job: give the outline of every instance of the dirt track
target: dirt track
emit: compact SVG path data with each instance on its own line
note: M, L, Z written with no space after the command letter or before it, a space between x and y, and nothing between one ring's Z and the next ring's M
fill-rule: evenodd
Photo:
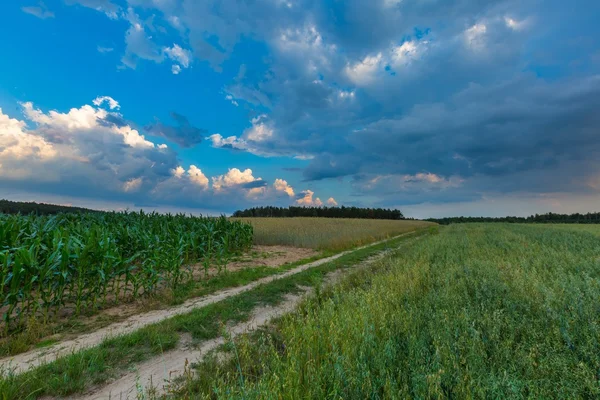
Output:
M139 394L146 394L151 388L154 395L159 396L168 391L170 382L186 373L186 366L200 360L209 352L224 342L223 337L205 341L195 348L191 347L191 338L182 337L178 348L142 363L137 366L135 370L108 384L99 388L95 388L84 394L68 398L74 400L104 400L115 399L124 400L140 398ZM240 323L228 329L228 333L232 338L240 334L246 333L266 324L273 319L288 313L295 309L303 299L313 288L303 288L304 293L300 295L288 295L285 300L275 306L257 307L248 321ZM377 253L361 263L352 269L364 267L384 257L392 249ZM335 284L343 274L339 269L328 274L326 278L326 285Z
M262 278L247 285L223 290L210 295L188 300L179 306L168 309L151 311L133 316L125 320L90 333L84 334L74 339L60 342L46 348L36 349L0 360L0 370L10 370L17 374L72 353L98 345L107 338L130 333L149 325L159 322L177 315L184 314L253 289L260 285L291 276L311 268L325 264L355 251L376 245L403 236L409 235L414 232L410 232L350 250L306 264L294 268L284 273Z

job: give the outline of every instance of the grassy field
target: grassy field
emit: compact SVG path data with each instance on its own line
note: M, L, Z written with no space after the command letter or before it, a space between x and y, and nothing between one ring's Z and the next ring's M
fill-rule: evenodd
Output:
M212 398L343 399L420 398L600 398L600 239L583 227L496 224L452 225L411 245L377 269L349 277L329 293L318 295L299 310L260 335L246 336L235 341L233 356L224 364L218 364L213 357L198 367L198 377L185 382L175 397Z
M420 228L435 224L423 221L397 220L340 219L326 218L240 218L240 220L251 223L254 228L254 243L262 245L274 245L278 244L322 250L335 251L343 250L414 230Z

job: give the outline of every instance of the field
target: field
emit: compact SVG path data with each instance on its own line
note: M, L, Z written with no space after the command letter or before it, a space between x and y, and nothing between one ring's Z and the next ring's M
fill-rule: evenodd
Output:
M368 273L351 277L331 291L305 303L301 309L261 334L246 336L235 341L235 356L227 365L218 365L213 358L198 366L199 376L183 385L176 397L218 394L218 398L511 398L599 398L600 391L600 240L587 232L589 227L492 224L451 225L440 233L417 242Z
M68 306L73 307L76 317L83 311L105 306L109 302L117 304L124 299L137 297L142 293L149 295L161 288L163 283L174 288L194 277L184 266L204 261L206 273L211 263L223 268L234 255L248 249L252 240L252 228L246 224L221 218L217 219L140 213L81 213L52 216L0 215L0 279L3 283L3 320L5 334L10 332L11 324L19 326L23 321L37 316L47 320Z
M251 219L255 243L312 247L328 254L279 266L247 267L237 270L209 266L217 275L197 276L175 289L171 285L137 296L148 309L132 307L132 318L111 320L101 329L95 327L63 337L54 335L13 358L0 358L0 399L59 398L76 395L80 398L270 398L292 399L303 398L600 398L600 230L593 226L486 223L440 226L409 221L335 220L294 218L274 219ZM233 251L227 266L241 258L259 261L253 250ZM250 228L243 220L197 220L193 223L215 223ZM178 292L178 302L162 303L158 310L147 305L156 298L162 299ZM402 236L366 247L354 246L404 232ZM202 261L219 264L216 255ZM192 225L192 219L179 222Z
M237 218L234 220L240 220L252 224L254 231L254 243L264 245L283 244L298 247L305 247L323 250L336 251L345 250L357 246L404 233L427 226L432 226L436 224L421 221L399 220L344 219L315 218Z
M223 288L240 285L280 272L279 268L322 256L319 252L280 246L270 247L251 247L253 239L258 243L250 223L224 218L210 218L138 213L72 213L53 216L0 215L0 278L3 283L0 330L0 354L18 354L47 339L58 340L63 336L95 329L150 308L170 307L191 298L209 294ZM335 225L338 229L352 232L351 242L336 241L340 247L349 248L353 243L373 241L372 232L357 233L354 220L338 220ZM372 229L381 224L382 236L409 231L420 225L412 222L394 221L395 230L386 229L388 221L376 221ZM294 219L294 229L309 232L315 226L327 226L321 221ZM288 237L275 230L266 244L275 245L288 244ZM328 248L328 237L314 235L310 243L314 249Z

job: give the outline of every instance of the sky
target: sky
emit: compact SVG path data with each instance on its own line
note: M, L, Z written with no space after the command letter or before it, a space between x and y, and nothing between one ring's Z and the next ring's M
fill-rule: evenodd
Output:
M58 203L105 209L148 209L217 214L260 205L353 206L398 208L410 217L529 215L535 213L600 211L600 24L600 2L591 0L249 0L16 0L0 4L0 179L0 198Z

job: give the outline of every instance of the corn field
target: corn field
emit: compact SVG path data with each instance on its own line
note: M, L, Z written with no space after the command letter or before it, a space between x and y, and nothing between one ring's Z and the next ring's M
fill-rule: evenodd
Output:
M117 304L142 294L150 294L165 286L174 287L193 278L190 265L202 263L206 274L209 266L216 265L221 271L233 255L251 247L254 228L250 225L239 221L231 221L224 217L214 218L139 212L88 213L62 214L51 216L0 215L0 258L2 290L2 312L6 333L13 324L19 325L27 317L41 317L46 321L64 307L70 307L76 315L111 303Z

